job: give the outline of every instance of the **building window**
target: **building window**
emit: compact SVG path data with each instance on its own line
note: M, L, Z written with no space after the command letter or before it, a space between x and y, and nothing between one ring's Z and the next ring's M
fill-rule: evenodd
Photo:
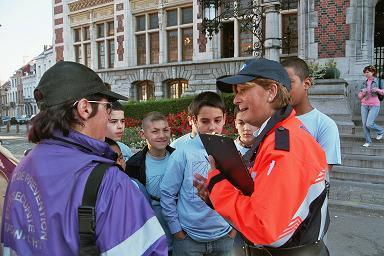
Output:
M74 46L75 50L75 61L78 63L82 63L82 50L81 52L82 46L80 45L76 45Z
M91 63L91 48L89 42L88 44L84 44L85 57L85 61L84 64L89 67L90 67Z
M87 27L76 28L73 30L74 42L74 48L75 62L80 63L90 67L91 63L90 62L91 57L90 38L90 31L89 26L85 26Z
M169 30L171 31L167 31L168 50L168 62L177 62L178 60L178 42L177 37L178 31L176 30Z
M187 80L179 79L175 79L177 80L172 80L167 83L168 87L168 97L171 98L180 98L183 93L188 89L188 82Z
M145 21L145 15L140 16L136 17L136 31L144 31L146 26Z
M107 35L110 36L114 36L114 21L111 21L107 23L107 32L108 30Z
M252 55L253 49L253 33L250 31L248 30L244 30L239 32L239 54L241 57L250 56Z
M139 82L137 85L137 99L140 101L144 101L155 98L154 97L154 83L151 81L150 81L146 80L148 81Z
M96 32L97 40L96 38L97 52L97 57L98 63L97 69L114 68L115 54L115 49L114 26L114 21L107 21L105 22L96 24Z
M297 56L298 52L298 24L297 13L298 1L290 1L284 0L286 1L282 1L282 8L281 12L282 28L281 34L282 38L282 57Z
M158 64L159 62L159 33L155 33L157 32L149 34L150 41L149 39L150 45L150 63L153 64Z
M167 16L167 47L167 58L168 62L189 61L193 59L193 8L190 6L186 7L178 8L176 9L166 10Z
M107 42L108 48L108 68L112 68L114 67L115 55L115 43L113 39L112 40L108 40Z
M137 64L140 65L145 65L146 63L146 36L145 34L141 34L136 36L137 44Z
M183 30L182 28L183 44L182 55L182 59L183 61L187 61L192 60L193 52L193 40L192 42L193 34L193 29L191 28L184 28Z
M105 45L104 41L99 41L101 42L97 42L98 61L98 68L100 69L104 69L105 67Z
M159 29L158 12L154 13L149 13L142 15L136 17L136 33L135 31L136 39L137 63L137 65L155 64L159 63Z
M227 58L234 57L234 21L230 22L223 23L222 32L222 49L221 54L222 52L222 58Z

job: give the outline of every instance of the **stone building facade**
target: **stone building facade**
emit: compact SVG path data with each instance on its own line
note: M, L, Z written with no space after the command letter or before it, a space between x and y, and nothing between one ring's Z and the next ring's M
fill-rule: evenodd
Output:
M183 95L193 94L206 90L216 90L215 80L219 77L236 73L247 58L253 58L252 52L246 50L261 42L249 32L243 31L239 20L230 18L224 22L220 32L211 39L201 32L202 11L197 0L53 0L54 37L53 53L55 61L68 60L80 62L95 70L104 80L112 85L112 89L127 96L133 100L141 100L179 97ZM291 1L260 0L259 4L264 7L261 25L263 31L263 43L262 57L278 60L291 56L298 56L306 60L322 64L334 60L342 78L348 82L347 90L352 111L358 116L358 102L356 98L356 85L363 81L362 68L370 64L375 64L383 71L381 53L384 45L381 41L384 33L380 33L383 22L382 10L384 5L384 0L303 0ZM233 1L240 5L248 0Z

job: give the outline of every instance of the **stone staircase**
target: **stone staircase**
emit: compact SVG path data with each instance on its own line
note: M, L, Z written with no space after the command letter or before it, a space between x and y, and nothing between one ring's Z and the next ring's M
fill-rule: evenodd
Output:
M340 133L341 140L342 166L334 166L331 172L330 208L343 209L350 211L357 211L366 214L384 216L384 141L377 141L374 137L372 146L368 148L361 147L365 141L361 126L354 127L355 133Z
M384 216L384 140L378 141L373 138L373 145L368 148L361 147L365 141L360 116L358 115L352 115L349 105L346 92L347 84L345 80L339 79L330 79L328 80L316 80L316 84L309 90L309 97L312 105L332 118L338 126L341 140L342 166L334 166L330 174L331 178L330 183L331 183L329 204L331 209L343 209L348 211L359 212L364 214ZM380 125L384 125L384 115L379 115L377 122ZM372 138L376 136L376 134L372 134Z

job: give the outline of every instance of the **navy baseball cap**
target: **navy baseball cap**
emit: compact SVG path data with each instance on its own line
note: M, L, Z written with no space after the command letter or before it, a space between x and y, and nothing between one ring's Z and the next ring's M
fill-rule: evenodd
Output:
M221 78L217 80L216 84L219 90L223 92L233 92L232 88L234 84L235 85L244 83L249 82L257 78L261 78L270 79L280 83L290 91L291 87L291 83L288 75L284 67L280 63L275 61L262 58L257 59L253 59L246 62L238 73L237 75Z
M98 94L105 96L109 101L124 100L128 99L124 96L110 91L100 77L91 69L79 63L67 61L60 61L45 72L34 92L36 101L44 107L49 107L65 103L66 101L73 100L78 100L89 95ZM38 99L35 95L39 95Z

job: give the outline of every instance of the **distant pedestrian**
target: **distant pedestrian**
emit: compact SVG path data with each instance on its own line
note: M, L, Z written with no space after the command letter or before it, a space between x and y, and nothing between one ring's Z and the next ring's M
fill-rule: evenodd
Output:
M384 91L380 85L377 77L376 79L376 68L372 65L364 67L363 72L366 78L366 80L361 84L358 96L361 102L361 115L363 128L366 142L363 145L363 147L367 147L371 146L372 142L370 130L374 130L377 134L376 140L382 140L384 133L384 128L376 124L375 121L379 113L380 109L380 101L377 95L384 95Z

